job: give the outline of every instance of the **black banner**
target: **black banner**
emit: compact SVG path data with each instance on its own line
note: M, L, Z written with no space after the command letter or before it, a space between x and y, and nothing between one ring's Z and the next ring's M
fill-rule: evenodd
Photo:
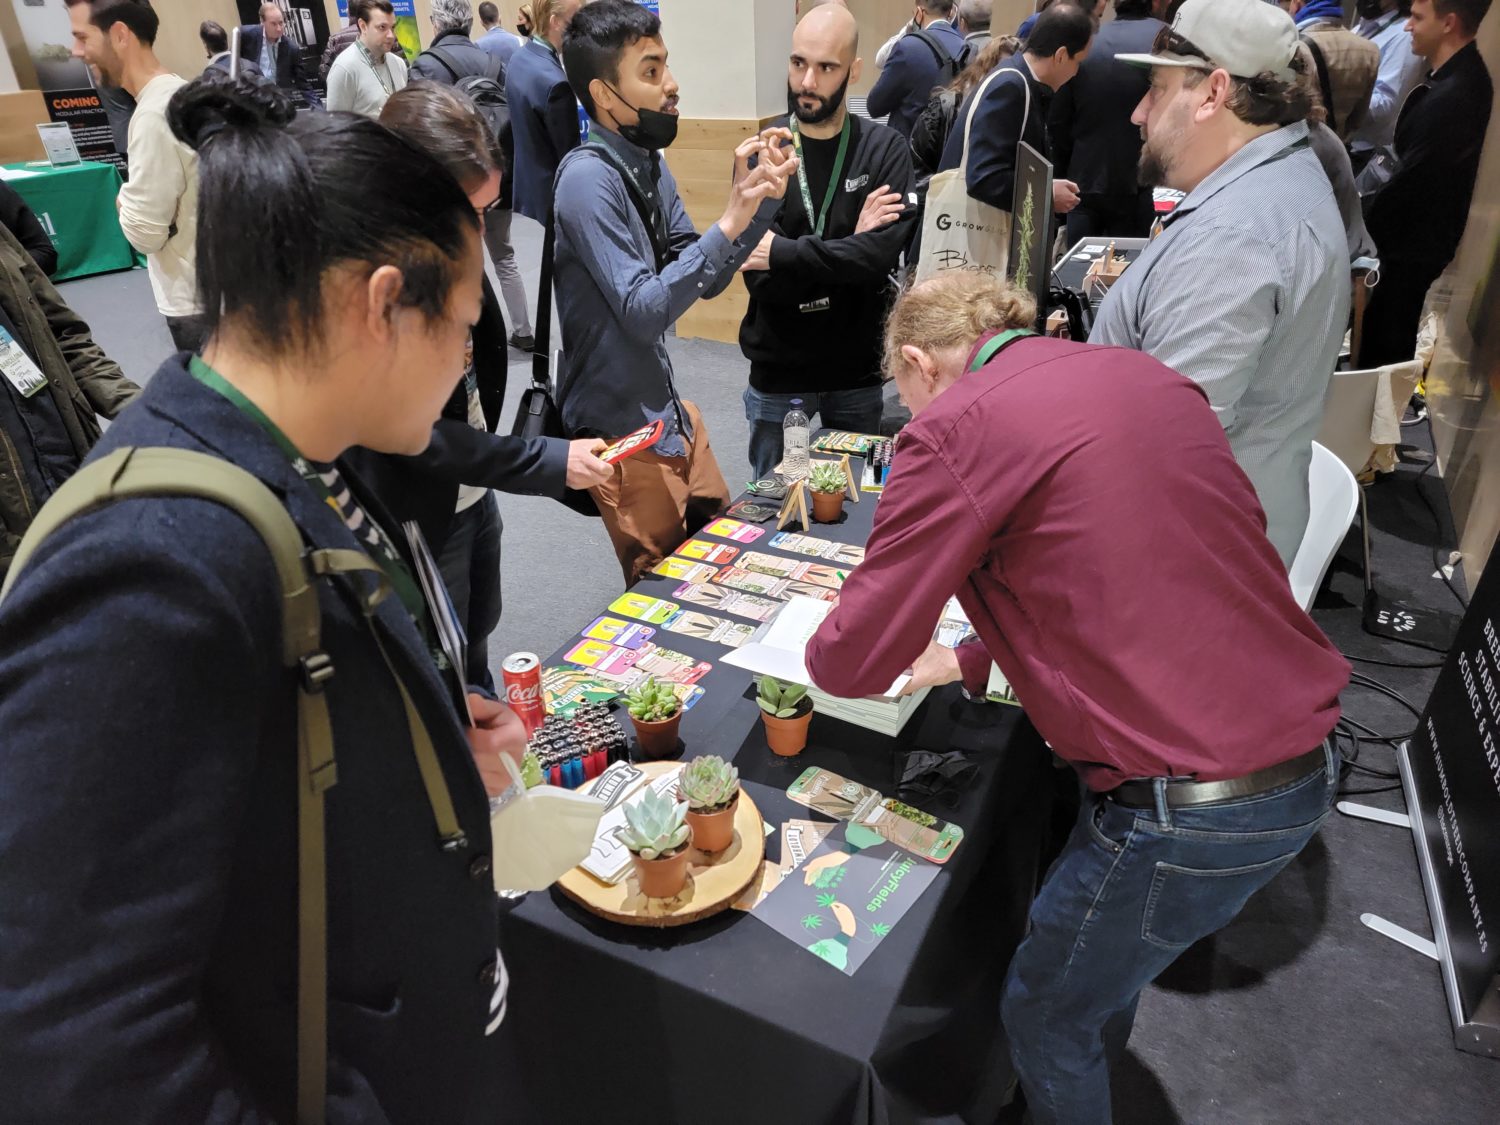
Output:
M1403 776L1458 1046L1474 1053L1500 1055L1500 845L1500 558L1499 554L1483 574L1414 736L1404 750Z
M51 120L69 125L81 159L115 164L123 175L127 169L124 154L117 152L110 122L98 92L92 88L49 90L44 95Z

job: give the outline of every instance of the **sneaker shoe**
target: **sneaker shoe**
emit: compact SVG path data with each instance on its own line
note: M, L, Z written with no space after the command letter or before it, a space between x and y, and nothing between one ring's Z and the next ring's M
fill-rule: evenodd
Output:
M510 335L509 340L510 346L525 353L529 353L533 352L535 345L535 340L533 335L516 332Z

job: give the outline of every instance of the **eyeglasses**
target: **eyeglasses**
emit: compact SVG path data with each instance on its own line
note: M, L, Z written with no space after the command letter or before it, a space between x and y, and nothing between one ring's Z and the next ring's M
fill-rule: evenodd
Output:
M501 198L498 194L495 199L482 207L476 207L475 209L478 216L483 218L500 207L501 203Z
M1208 68L1212 68L1216 65L1206 52L1168 27L1163 27L1157 34L1153 42L1152 54L1170 53L1175 55L1202 59Z

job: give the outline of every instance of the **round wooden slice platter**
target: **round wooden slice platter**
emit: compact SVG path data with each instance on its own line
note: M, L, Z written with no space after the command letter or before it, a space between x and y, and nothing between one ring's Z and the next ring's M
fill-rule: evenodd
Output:
M563 893L595 915L630 926L669 927L688 924L722 912L747 891L763 871L764 835L760 812L743 788L739 796L734 823L735 839L724 851L711 856L693 849L689 862L689 873L682 891L674 899L649 899L641 896L633 867L615 886L604 884L581 868L574 868L561 877L556 885ZM678 766L674 762L640 763L640 768L652 779Z

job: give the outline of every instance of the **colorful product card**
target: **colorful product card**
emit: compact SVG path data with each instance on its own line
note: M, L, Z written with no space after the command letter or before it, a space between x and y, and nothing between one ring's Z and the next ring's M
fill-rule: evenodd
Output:
M711 671L712 664L694 658L685 654L653 645L648 645L642 649L640 659L636 661L635 668L640 672L674 684L695 684Z
M676 548L675 554L687 558L715 564L724 564L730 562L739 552L739 548L700 539L691 539Z
M624 688L619 682L598 677L578 668L557 666L542 669L542 689L547 713L568 717L581 705L612 702L623 694Z
M678 612L680 607L672 602L631 593L624 593L609 606L611 612L621 614L654 624L661 624Z
M727 510L729 516L758 523L768 522L778 516L779 510L777 505L746 500L737 502Z
M781 607L779 602L720 585L683 583L673 594L682 601L762 622L769 620Z
M781 842L782 848L780 865L783 876L789 875L806 861L808 855L815 851L837 826L836 822L795 819L781 824Z
M669 557L662 560L652 568L651 573L674 579L695 583L709 581L718 571L718 567L674 557Z
M753 636L755 627L749 624L715 616L694 610L684 609L662 627L667 631L737 648Z
M584 637L629 649L637 649L650 640L656 630L652 627L607 616L601 616L582 632Z
M774 535L768 542L768 546L781 550L825 559L849 567L856 566L865 559L865 547L840 543L804 534L781 532Z
M789 874L752 909L752 914L792 941L849 976L856 972L938 877L937 869L856 825L847 825L817 846L803 863Z
M947 863L963 838L963 829L896 800L886 798L878 791L818 767L810 767L788 789L788 798L830 817L848 822L851 827L877 836L934 863Z
M765 534L765 529L759 528L735 519L721 518L711 523L703 529L703 533L744 543L754 542Z
M814 438L810 444L810 449L822 452L860 454L865 453L872 443L883 440L880 436L840 431L829 431Z
M565 654L565 659L569 662L604 673L617 675L630 670L643 655L643 649L625 649L601 641L586 639L577 644Z
M755 573L736 567L726 567L713 579L717 583L766 598L782 600L798 595L829 601L837 600L838 591L832 588Z
M824 564L797 561L754 551L747 551L738 565L742 570L838 589L847 577L847 569Z

